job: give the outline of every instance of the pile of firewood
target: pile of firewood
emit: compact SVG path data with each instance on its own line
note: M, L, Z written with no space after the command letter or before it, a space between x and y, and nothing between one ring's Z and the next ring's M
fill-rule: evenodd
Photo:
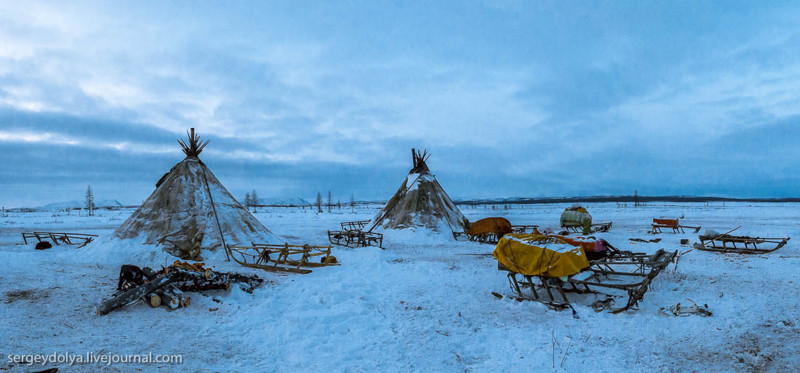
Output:
M204 268L204 263L192 263L177 261L170 266L157 271L147 267L142 268L132 265L122 265L117 291L112 298L101 303L97 308L97 315L104 315L114 310L136 302L143 299L153 307L165 306L170 309L188 306L191 299L183 293L210 290L228 290L232 283L236 283L246 292L250 293L264 281L256 275L245 275L234 273L217 272Z

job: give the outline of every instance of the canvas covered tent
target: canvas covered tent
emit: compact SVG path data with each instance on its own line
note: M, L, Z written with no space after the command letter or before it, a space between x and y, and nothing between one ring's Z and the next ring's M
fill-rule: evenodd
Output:
M573 205L562 212L560 219L560 227L583 227L587 225L592 226L592 217L589 213L585 208L578 205Z
M430 171L426 163L428 156L427 152L419 152L412 149L413 167L406 178L397 191L367 227L369 232L378 229L393 229L422 228L432 231L452 233L459 232L466 232L469 226L469 222L450 198Z
M186 259L198 259L202 250L216 251L224 248L225 244L249 244L253 242L276 244L283 244L284 240L272 233L237 201L198 157L208 142L201 142L192 128L187 142L179 140L186 157L161 178L156 185L156 189L144 202L113 234L120 239L130 239L144 236L144 244L160 245L167 253Z

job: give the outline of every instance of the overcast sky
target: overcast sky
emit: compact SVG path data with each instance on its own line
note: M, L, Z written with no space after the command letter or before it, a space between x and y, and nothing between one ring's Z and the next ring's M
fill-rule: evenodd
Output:
M4 0L0 2L0 205L11 207L81 199L90 183L98 199L117 199L124 203L139 203L151 193L157 180L183 157L176 140L191 126L211 142L201 158L237 198L255 188L261 197L299 197L310 199L331 189L335 199L388 199L411 168L410 148L427 148L432 155L428 166L453 198L630 194L636 189L643 195L798 196L800 182L800 5L791 2L619 1L608 2L458 1L161 2L36 2Z

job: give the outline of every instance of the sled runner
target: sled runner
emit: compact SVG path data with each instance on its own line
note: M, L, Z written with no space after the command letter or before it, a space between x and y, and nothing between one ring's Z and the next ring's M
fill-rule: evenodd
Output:
M67 244L81 244L82 247L92 241L98 235L78 233L66 233L44 232L27 232L21 234L26 245L29 239L35 238L39 242L49 239L55 244L58 245L62 243Z
M654 218L651 231L653 234L662 233L662 228L672 229L673 233L685 233L684 228L694 229L694 233L698 233L701 228L700 226L687 226L681 225L678 218L674 219Z
M538 231L539 225L512 225L512 233L529 234L533 234L538 233Z
M251 246L241 246L227 245L229 253L234 261L246 267L261 269L276 272L285 272L305 274L313 272L301 267L317 267L337 265L335 257L331 256L331 246L290 245L258 244L253 242ZM321 257L319 262L312 262L311 258Z
M490 233L483 233L479 234L473 235L466 234L469 241L485 244L490 244L495 245L499 240L498 234Z
M736 236L725 234L719 235L707 234L698 236L700 242L695 244L695 248L699 250L728 253L751 254L763 254L775 251L786 245L791 237L781 238L770 238L743 236ZM771 245L765 248L758 245Z
M511 234L503 238L493 254L498 261L498 269L506 271L511 290L521 299L539 301L559 310L570 306L570 302L566 293L593 293L610 295L604 305L600 305L600 310L610 308L614 314L636 307L647 291L652 281L676 256L678 252L667 252L662 249L651 255L618 250L604 240L591 242L574 240L560 236L532 235L517 235ZM615 309L610 306L614 296L627 298L625 305ZM553 292L558 292L562 300L556 300ZM601 293L596 289L602 289L613 293ZM544 296L538 293L544 289Z
M603 222L605 223L590 224L590 233L603 232L608 232L612 227L613 222ZM571 223L566 223L561 226L568 231L576 233L582 233L584 229L584 225L580 225Z

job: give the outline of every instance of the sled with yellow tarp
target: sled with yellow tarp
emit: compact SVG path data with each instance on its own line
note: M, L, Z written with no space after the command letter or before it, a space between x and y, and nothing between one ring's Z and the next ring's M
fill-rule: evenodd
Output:
M596 310L611 309L615 313L621 312L636 306L643 297L652 281L676 256L678 252L667 252L662 249L653 254L639 253L618 250L604 240L571 239L563 236L535 234L507 234L498 243L492 255L498 260L498 269L506 271L511 289L520 299L535 300L560 309L571 306L566 293L584 293L605 294L608 298L595 302L592 306ZM628 297L625 306L616 309L611 306L615 298ZM557 302L553 295L554 290L558 292L562 300ZM594 288L601 288L612 293L602 293ZM546 295L546 300L538 294L542 289ZM538 280L536 285L534 278Z

